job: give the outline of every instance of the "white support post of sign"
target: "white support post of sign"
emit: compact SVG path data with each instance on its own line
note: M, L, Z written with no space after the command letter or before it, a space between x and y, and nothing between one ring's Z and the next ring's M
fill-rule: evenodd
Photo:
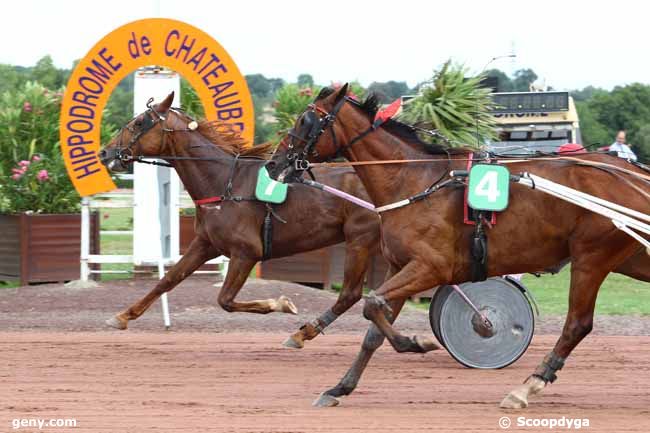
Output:
M89 263L90 249L90 217L89 200L87 197L83 197L81 201L81 241L80 264L80 279L83 284L88 284L90 273Z
M164 278L164 262L179 256L179 203L180 181L175 171L170 168L143 164L134 164L133 256L135 265L157 265L160 279ZM162 101L170 92L176 93L172 106L180 106L180 76L175 72L158 68L142 68L136 72L134 80L134 115L145 112L149 99L153 98L155 103ZM167 296L165 292L161 297L165 328L171 327Z

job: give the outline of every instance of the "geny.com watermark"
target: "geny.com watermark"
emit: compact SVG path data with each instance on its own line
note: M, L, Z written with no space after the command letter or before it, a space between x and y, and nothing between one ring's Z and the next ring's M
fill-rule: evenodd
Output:
M503 429L509 429L513 424L517 427L531 427L551 429L579 429L590 426L588 418L568 418L563 416L558 418L531 418L520 416L513 419L504 415L498 422L499 426Z
M37 428L40 430L47 427L76 427L77 423L76 419L48 419L28 418L23 419L13 419L11 423L14 430L31 427L32 428Z

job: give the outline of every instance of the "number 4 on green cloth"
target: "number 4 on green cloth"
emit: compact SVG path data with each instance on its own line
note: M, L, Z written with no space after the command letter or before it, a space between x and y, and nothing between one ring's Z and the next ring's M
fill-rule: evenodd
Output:
M261 201L271 203L278 204L282 203L286 200L288 185L274 180L270 177L265 167L263 166L259 169L255 193L256 198Z
M477 164L470 169L468 189L468 203L470 207L477 210L498 211L502 211L507 208L509 196L509 187L510 175L508 170L505 166L490 164Z

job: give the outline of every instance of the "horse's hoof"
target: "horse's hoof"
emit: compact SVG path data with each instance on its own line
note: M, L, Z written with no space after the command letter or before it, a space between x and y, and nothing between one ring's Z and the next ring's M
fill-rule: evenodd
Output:
M301 340L292 335L292 336L288 337L283 343L283 346L290 348L297 349L302 349L304 346L304 342Z
M419 346L422 351L422 353L425 353L431 351L440 349L440 346L434 342L434 341L428 338L424 337L415 336L414 339L415 343Z
M107 325L116 329L123 330L127 329L127 321L123 321L117 318L117 316L115 316L105 321Z
M518 390L514 390L507 395L500 403L500 407L506 409L522 409L528 407L528 402L526 396Z
M297 308L290 299L283 295L278 298L278 302L280 305L280 311L284 313L287 313L296 315L298 314L298 310Z
M317 407L333 407L337 406L341 403L340 402L337 398L332 396L325 393L321 393L319 397L312 403L312 406Z

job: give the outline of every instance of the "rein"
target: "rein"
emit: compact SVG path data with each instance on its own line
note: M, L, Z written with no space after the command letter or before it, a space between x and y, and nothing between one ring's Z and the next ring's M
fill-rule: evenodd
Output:
M589 166L597 168L604 168L622 172L644 180L650 182L650 175L639 173L607 163L587 161L579 158L558 156L560 157L543 157L515 159L510 159L490 158L489 161L503 164L507 164L542 161L559 162L567 161L576 163L578 165ZM377 161L333 162L309 163L309 167L320 167L329 168L392 164L429 163L449 163L448 159L430 159L381 160ZM453 159L453 160L462 162L472 161L472 159L466 158Z

